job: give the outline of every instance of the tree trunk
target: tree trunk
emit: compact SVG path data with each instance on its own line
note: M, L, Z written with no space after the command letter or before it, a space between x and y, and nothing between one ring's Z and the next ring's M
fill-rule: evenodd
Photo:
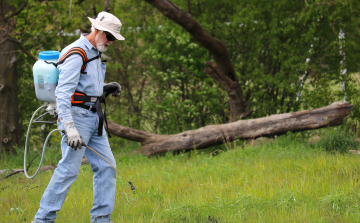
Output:
M144 155L149 156L170 151L186 151L195 149L202 149L232 141L236 138L244 139L255 138L263 136L268 136L281 135L289 132L295 132L339 125L343 123L343 118L349 115L353 108L353 105L345 102L336 102L328 106L315 109L297 112L273 115L261 118L248 120L241 120L231 123L216 125L209 125L196 130L192 130L173 135L159 135L128 128L109 122L109 129L111 134L134 141L141 142L140 150Z
M8 4L8 1L1 1L1 11L5 14L1 15L0 24L0 63L0 154L4 151L9 152L15 152L14 146L20 144L20 133L19 120L18 101L17 70L16 47L16 43L9 40L7 34L12 32L15 28L16 22L15 18L8 16L10 12L15 12L14 7Z

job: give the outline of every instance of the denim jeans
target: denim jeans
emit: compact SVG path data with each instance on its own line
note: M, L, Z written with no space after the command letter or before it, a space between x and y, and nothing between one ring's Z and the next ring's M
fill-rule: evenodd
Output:
M92 222L102 222L106 223L110 222L110 215L113 211L115 200L116 172L108 163L92 151L83 146L81 149L74 150L66 144L66 136L62 133L61 147L62 153L62 158L59 162L49 183L40 201L40 207L35 216L35 222L53 222L56 217L56 212L60 210L71 186L77 178L80 168L83 156L85 156L91 165L92 170L94 174L93 181L93 206L90 212ZM115 160L113 155L104 128L102 136L98 136L98 129L99 119L97 113L88 110L83 108L72 106L72 114L75 126L79 133L85 143L100 154L114 166L116 166ZM61 121L57 123L59 129L64 129Z

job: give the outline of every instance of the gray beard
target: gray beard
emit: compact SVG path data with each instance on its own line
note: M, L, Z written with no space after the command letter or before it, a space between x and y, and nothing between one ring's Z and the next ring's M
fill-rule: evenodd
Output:
M103 46L97 46L98 51L102 52L102 53L107 51L107 48L109 48L104 46L106 45L101 45Z

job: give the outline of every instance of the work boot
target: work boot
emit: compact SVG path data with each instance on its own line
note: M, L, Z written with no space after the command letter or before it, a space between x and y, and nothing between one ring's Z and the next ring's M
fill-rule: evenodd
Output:
M106 221L102 219L98 219L98 220L93 221L90 223L113 223L113 221L109 220L111 221Z
M113 221L109 220L111 221L106 221L103 219L98 219L94 221L91 222L94 223L113 223Z
M113 223L113 221L111 221L109 217L111 216L98 216L100 217L96 217L94 220L94 218L89 221L92 223Z

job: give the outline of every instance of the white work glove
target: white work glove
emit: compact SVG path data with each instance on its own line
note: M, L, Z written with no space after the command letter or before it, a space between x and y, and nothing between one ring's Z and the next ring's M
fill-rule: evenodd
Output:
M111 92L109 93L113 93L111 94L116 97L117 96L121 93L121 88L120 84L119 84L116 82L111 82L107 84L104 83L103 88L103 90L106 94L109 90Z
M82 147L82 143L80 135L75 126L73 121L69 121L71 122L64 122L63 124L65 129L65 133L67 138L67 144L75 150L77 150L77 148L81 149Z

